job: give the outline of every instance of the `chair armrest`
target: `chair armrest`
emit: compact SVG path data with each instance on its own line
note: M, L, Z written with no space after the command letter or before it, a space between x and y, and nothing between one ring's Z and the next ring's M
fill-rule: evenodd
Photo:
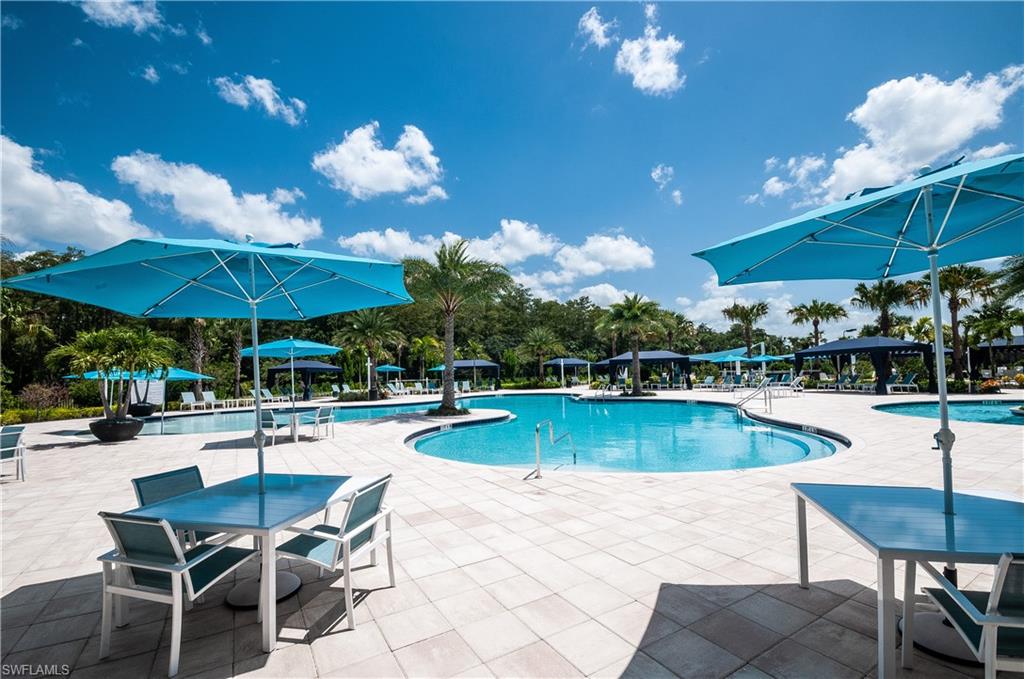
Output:
M291 532L337 542L342 542L342 537L336 534L316 531L308 529L293 527L289 527L284 529L285 532Z
M392 511L391 507L382 506L380 512L358 526L346 532L341 538L343 542L349 542L354 536L358 535L373 526L381 520L388 517Z
M183 566L184 570L188 570L232 544L242 537L241 535L235 535L220 543L216 543L214 547L205 551L198 556L187 561Z
M961 607L976 624L984 624L987 616L976 608L974 604L954 585L929 563L923 562L918 562L921 567L932 576L935 581L954 601L957 605Z
M129 559L120 554L117 550L112 550L98 557L96 560L122 566L171 573L182 572L188 568L187 564L168 564Z

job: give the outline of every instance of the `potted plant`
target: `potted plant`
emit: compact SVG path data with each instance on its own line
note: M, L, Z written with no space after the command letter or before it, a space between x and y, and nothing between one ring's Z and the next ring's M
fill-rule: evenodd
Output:
M135 389L137 376L166 368L170 365L175 344L172 340L155 334L146 328L138 329L117 327L100 330L80 332L72 343L58 347L49 353L48 360L57 364L69 359L72 370L81 375L93 370L98 373L97 382L105 418L90 422L90 430L100 441L111 442L129 440L137 435L144 424L143 420L130 416L129 407L131 393Z

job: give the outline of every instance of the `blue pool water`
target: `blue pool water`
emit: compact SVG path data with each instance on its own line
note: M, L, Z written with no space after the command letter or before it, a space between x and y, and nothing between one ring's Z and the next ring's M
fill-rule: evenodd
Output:
M557 395L474 398L463 401L468 407L497 408L515 413L516 419L493 424L461 427L423 437L415 442L416 450L429 455L464 462L509 466L533 467L535 460L535 425L544 419L552 419L557 435L569 431L577 448L576 469L587 470L659 472L720 470L768 466L826 457L837 450L829 440L788 429L764 425L738 415L732 407L662 401L585 402ZM566 439L552 447L545 431L542 440L543 468L573 467L572 447Z
M819 458L833 454L837 448L827 439L789 429L761 424L739 415L729 406L663 401L581 402L559 395L504 395L460 399L464 407L508 410L516 417L506 422L462 427L422 437L413 444L420 453L470 463L532 467L535 459L534 425L544 419L552 419L557 433L570 432L577 450L575 468L585 470L662 472L669 471L702 471L769 466ZM186 434L251 431L253 424L252 410L166 418L164 434ZM435 404L394 405L335 408L336 421L351 421L424 411ZM566 440L553 447L545 437L542 443L543 468L573 466L572 446ZM161 432L158 418L146 422L142 435L157 435ZM286 425L291 410L280 408L274 410L279 421ZM301 410L303 418L312 418L313 410Z
M1009 409L1020 407L1024 401L995 400L960 402L949 402L949 419L963 421L1015 425L1024 425L1024 416L1014 415ZM891 404L875 406L877 410L895 414L939 419L939 406L938 401L897 404Z

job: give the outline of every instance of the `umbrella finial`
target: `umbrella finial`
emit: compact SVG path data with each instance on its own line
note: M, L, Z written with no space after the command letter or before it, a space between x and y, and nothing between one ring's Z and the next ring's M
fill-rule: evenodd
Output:
M250 233L246 233L244 237L246 242L248 243L252 243L256 240L254 235Z

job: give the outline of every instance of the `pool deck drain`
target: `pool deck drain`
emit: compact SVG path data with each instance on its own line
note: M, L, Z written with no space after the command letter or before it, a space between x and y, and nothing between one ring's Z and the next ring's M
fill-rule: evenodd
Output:
M305 583L298 596L279 606L279 649L262 655L254 612L235 612L220 604L231 583L218 586L185 618L181 676L536 676L788 676L870 677L874 669L875 562L854 541L814 512L809 513L811 591L797 589L793 481L940 486L939 454L931 449L935 421L873 412L876 403L922 399L813 393L776 401L772 417L841 432L852 446L829 458L776 467L701 473L556 472L523 482L521 471L458 463L415 454L402 441L423 423L404 418L338 424L336 438L268 447L268 472L396 475L388 498L395 510L398 587L387 590L385 568L358 569L354 583L367 594L356 607L357 630L335 624L343 594L334 575L318 581L315 568L292 567ZM95 556L110 548L110 539L95 512L134 507L131 477L198 463L208 484L255 472L255 454L247 432L143 438L112 446L70 440L58 432L84 428L82 421L28 425L28 482L2 484L2 663L66 663L81 677L165 676L169 631L165 607L133 605L130 626L114 633L111 659L98 662L99 578ZM955 486L1024 494L1022 431L1019 427L956 422ZM981 676L979 671L947 665L917 653L917 677ZM961 584L982 589L990 583L989 569L961 565ZM699 398L733 403L731 394L701 394ZM654 398L693 398L676 392Z

